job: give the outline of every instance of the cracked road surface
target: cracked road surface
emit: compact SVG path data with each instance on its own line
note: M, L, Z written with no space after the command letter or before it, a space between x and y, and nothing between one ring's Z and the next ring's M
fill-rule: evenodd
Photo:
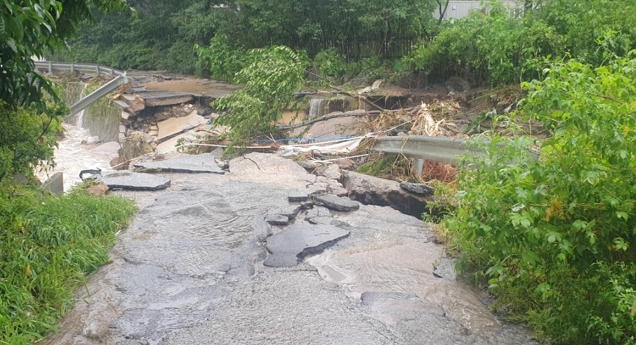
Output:
M272 233L284 231L286 226L268 226L264 217L271 209L289 209L288 195L299 189L311 188L317 179L292 161L265 154L250 154L248 159L239 158L230 162L230 172L226 174L158 174L172 179L171 187L161 192L116 192L136 200L141 210L129 228L118 235L118 241L111 251L111 262L89 277L86 288L78 292L76 305L59 324L60 331L45 340L43 344L158 344L162 345L231 344L535 344L524 329L497 320L480 301L480 293L452 279L433 276L433 264L444 255L443 246L432 242L433 235L422 221L386 207L361 205L359 210L348 213L323 211L319 218L347 228L351 233L323 251L307 256L303 262L291 267L269 267L262 265L268 254L264 240ZM292 223L306 224L305 211L301 211Z

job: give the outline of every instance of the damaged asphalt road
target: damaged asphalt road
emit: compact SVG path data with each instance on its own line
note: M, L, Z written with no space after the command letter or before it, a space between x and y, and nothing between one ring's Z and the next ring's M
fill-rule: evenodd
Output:
M60 331L45 340L43 344L159 344L164 345L227 344L535 344L523 328L498 321L480 301L479 293L447 276L440 278L433 274L436 263L444 256L443 246L433 242L433 235L422 221L387 207L360 205L358 211L348 203L347 212L330 210L289 200L289 196L297 197L303 190L320 191L316 178L292 161L265 154L249 154L248 159L238 158L230 162L230 172L225 174L159 173L171 179L171 186L163 191L121 191L116 193L136 199L141 210L131 226L120 234L111 252L112 262L88 278L86 289L79 290L76 306L59 324ZM266 220L273 210L290 210L298 212L283 212L292 225L270 225ZM283 259L273 259L268 247L283 248ZM282 264L271 267L264 264L266 260ZM288 239L294 245L284 246Z

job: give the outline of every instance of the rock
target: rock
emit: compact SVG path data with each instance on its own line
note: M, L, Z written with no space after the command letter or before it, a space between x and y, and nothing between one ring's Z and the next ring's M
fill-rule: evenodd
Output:
M97 196L104 196L108 192L109 188L107 185L102 182L98 181L86 188L84 192L88 195Z
M396 181L387 180L354 172L350 171L343 171L343 185L349 192L349 197L362 203L368 205L389 206L403 213L419 218L421 218L423 212L427 211L426 204L433 198L427 198L407 192L401 188L399 183Z
M285 208L279 209L270 210L267 214L274 215L280 215L288 218L288 220L292 220L296 218L301 209L301 205L289 205L291 206Z
M318 165L316 162L307 160L304 160L300 161L295 162L309 172L313 172L318 166Z
M153 150L150 144L152 142L152 138L143 132L136 132L125 138L120 153L119 157L121 162L128 161L145 154L152 152Z
M307 189L300 189L292 191L288 195L288 201L291 202L303 202L308 200L309 199L309 195L311 191Z
M221 160L223 158L224 150L223 148L219 147L217 148L211 152L210 152L217 160Z
M272 225L288 225L290 220L287 216L279 214L268 214L266 218L266 222Z
M332 217L331 212L325 207L321 206L317 206L309 210L308 210L305 216L305 220L308 220L313 217Z
M165 189L170 185L170 179L149 174L126 171L121 171L105 175L98 178L101 181L111 189L139 190L150 191Z
M408 192L422 196L429 196L434 195L434 191L433 187L424 184L407 182L401 182L399 185L402 189L407 191Z
M129 108L134 114L138 114L141 111L145 109L145 100L138 96L135 96L135 98Z
M120 161L122 160L118 157L114 157L110 162L110 166L115 170L124 170L128 168L127 164L122 164L126 161Z
M447 257L442 257L434 263L434 267L433 274L435 277L445 279L453 282L456 281L455 260Z
M318 225L294 224L285 230L268 238L266 247L271 253L264 262L264 266L279 267L289 267L294 266L301 262L307 255L321 252L328 247L334 244L339 240L348 236L351 231L330 225Z
M328 208L333 210L345 212L349 212L354 211L359 209L359 203L350 199L333 195L326 194L324 195L319 195L313 196L314 203L320 204Z
M50 192L54 194L60 195L64 192L63 173L64 172L57 172L52 175L43 183L41 188Z
M342 175L340 169L340 167L336 164L331 164L322 172L322 176L331 179L338 181L341 179Z
M170 118L163 121L157 123L158 129L158 138L159 142L163 142L173 137L174 136L184 132L197 126L206 123L206 120L201 116L196 113L194 110L190 115L184 117L174 118Z
M300 202L300 209L303 210L309 209L313 208L314 204L313 201L303 201L305 202Z
M198 155L185 155L181 157L162 161L137 163L132 166L146 172L171 172L194 173L211 173L224 174L225 172L216 164L214 156L208 153Z
M259 216L255 216L251 224L252 227L254 231L255 235L259 241L263 241L268 237L272 235L272 229L269 223Z
M336 184L329 184L328 187L328 193L338 196L339 196L343 197L348 195L348 190L343 187L340 183Z
M348 159L341 159L334 162L337 164L340 169L344 170L351 169L354 165L353 161L352 161Z

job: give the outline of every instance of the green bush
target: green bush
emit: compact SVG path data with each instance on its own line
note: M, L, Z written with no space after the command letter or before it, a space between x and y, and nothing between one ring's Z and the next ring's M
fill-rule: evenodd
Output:
M319 69L320 73L323 77L328 77L337 79L343 77L347 70L347 65L344 56L338 53L336 49L331 48L326 50L320 51L314 58L314 65Z
M545 59L564 55L564 47L561 37L555 33L554 29L540 20L511 18L501 3L492 3L493 7L487 15L477 11L472 12L470 16L456 21L443 30L431 41L424 41L403 60L413 68L421 70L435 78L444 79L455 76L471 79L478 82L487 81L492 85L504 85L540 77L541 70L545 67Z
M597 69L573 60L563 64L557 64L547 71L544 80L523 84L529 95L520 109L531 118L542 121L553 135L542 143L538 160L527 148L532 139L523 137L510 141L492 134L487 157L465 159L458 182L457 207L442 223L453 236L452 242L460 251L458 269L489 278L490 290L500 298L496 308L506 308L512 318L529 322L541 337L558 344L636 344L636 164L636 52L627 59L619 59Z
M544 21L562 37L567 50L571 56L582 62L598 66L614 56L624 57L631 50L636 48L636 26L632 23L636 22L636 2L629 0L620 0L616 1L608 0L553 0L544 2L533 15Z
M56 107L50 108L50 115L42 114L35 111L22 108L11 108L0 100L0 128L2 128L2 135L0 135L0 180L7 176L21 173L32 177L34 167L41 161L52 161L54 148L57 144L56 134L61 131L60 116L49 116L63 112L64 107Z
M72 307L74 292L84 281L84 276L93 271L108 260L108 250L115 240L114 232L123 227L134 212L134 202L121 198L102 198L87 196L80 190L61 196L54 196L29 186L11 184L6 182L0 184L0 344L20 345L33 343L55 328L56 320Z
M210 45L206 47L195 45L194 48L198 57L197 64L198 68L210 71L213 78L230 82L234 81L236 73L249 64L249 54L240 46L236 46L230 43L229 37L224 35L217 35L210 40Z
M235 82L245 84L245 87L228 96L216 100L211 104L224 112L213 122L220 125L229 126L230 130L227 135L232 142L233 147L237 144L244 145L249 144L250 140L257 137L272 134L276 131L275 122L281 118L282 111L298 109L299 105L294 93L299 91L304 82L304 68L300 57L288 47L280 46L251 50L246 59L253 62L236 74Z

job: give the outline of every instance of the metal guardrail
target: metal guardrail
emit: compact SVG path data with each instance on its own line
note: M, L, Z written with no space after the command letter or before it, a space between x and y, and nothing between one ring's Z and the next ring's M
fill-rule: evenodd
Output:
M118 76L106 84L101 87L90 94L81 99L74 104L70 106L70 114L67 116L71 116L75 114L88 107L118 88L120 85L127 84L128 80L125 72Z
M56 71L76 71L84 73L94 73L98 76L104 74L117 77L107 83L87 96L70 106L70 113L67 117L75 114L95 103L100 99L116 89L121 85L126 84L129 82L126 75L126 72L103 66L91 64L57 63L59 62L43 61L34 61L35 66L38 70L45 71L52 73Z
M64 63L45 61L36 61L34 63L36 68L41 71L45 71L49 73L52 73L56 71L78 71L84 73L93 73L96 75L106 74L111 75L115 75L119 76L121 75L125 75L125 72L111 68L93 64L86 64Z
M476 155L485 155L487 151L477 148L472 145L467 145L465 140L455 138L423 136L385 136L377 139L374 150L380 152L384 152L396 154L401 154L421 160L431 160L446 163L455 164L459 162L464 154L468 153ZM424 162L416 162L416 166L421 164ZM421 171L421 167L416 168Z

